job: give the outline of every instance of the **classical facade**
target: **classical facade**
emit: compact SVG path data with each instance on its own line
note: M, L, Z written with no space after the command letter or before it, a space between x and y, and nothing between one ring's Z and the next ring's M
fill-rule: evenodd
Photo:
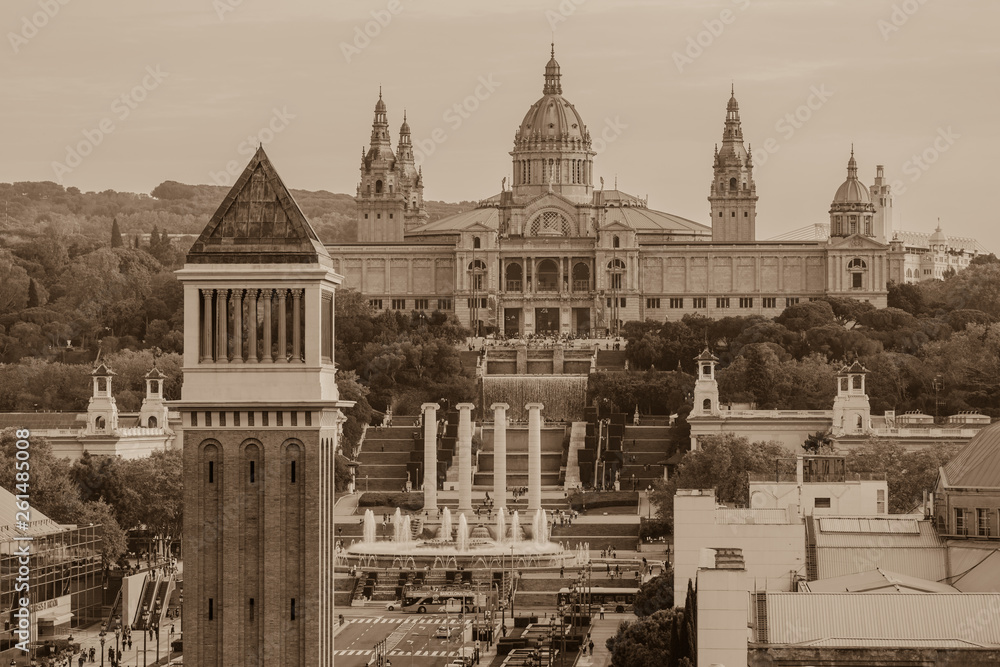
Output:
M835 233L823 241L756 241L756 192L751 151L745 145L737 100L732 94L726 109L721 146L715 148L708 199L709 225L649 208L647 200L594 182L595 144L579 110L563 96L560 66L553 53L544 70L542 95L527 111L514 136L511 179L503 178L502 191L481 201L474 209L426 224L423 203L423 176L413 165L409 125L404 119L396 153L389 143L387 106L380 96L375 108L370 148L364 153L357 195L359 242L329 247L334 269L345 277L344 286L360 291L375 309L453 311L464 324L493 327L509 335L532 333L601 334L627 320L676 319L689 312L718 317L737 314L774 316L797 301L829 295L854 297L885 307L892 252L886 236L891 227L891 191L880 174L872 190L860 182L852 150L845 181L836 192L829 214Z
M165 451L181 447L180 415L168 409L163 393L163 386L166 376L155 367L146 374L146 392L138 413L120 413L113 391L114 371L102 362L92 372L92 392L86 413L58 412L0 413L0 430L8 427L29 429L34 435L44 437L49 441L54 455L73 461L83 456L85 451L94 456L116 456L128 459L145 457L157 451Z
M181 400L173 404L182 415L184 435L185 663L199 667L256 666L271 665L332 667L334 627L334 461L342 409L354 404L339 401L334 364L334 296L341 279L333 269L330 257L266 156L260 148L191 249L178 276L184 288L184 378Z

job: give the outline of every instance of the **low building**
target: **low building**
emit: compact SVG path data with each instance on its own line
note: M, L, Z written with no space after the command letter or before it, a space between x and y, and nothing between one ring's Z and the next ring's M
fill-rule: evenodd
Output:
M750 474L749 498L751 507L755 509L779 509L796 508L799 516L875 516L887 514L888 483L882 473L853 473L847 471L846 456L796 456L796 470L794 474L777 471L773 474Z
M747 590L794 590L795 580L804 576L806 559L804 524L795 507L784 509L734 509L718 505L714 489L700 490L678 490L674 498L674 574L675 601L684 601L689 580L695 580L705 549L740 549L745 559Z
M4 631L0 636L0 664L6 665L12 659L23 660L23 653L14 647L19 640L12 632L16 624L14 612L20 606L14 602L25 596L30 600L30 644L37 649L48 640L67 637L72 628L91 625L101 620L103 599L102 535L101 526L61 526L33 508L27 530L16 529L15 495L0 486L0 608L3 612ZM19 551L25 542L15 538L31 536L28 584L28 590L17 589L21 556Z
M112 392L113 371L101 363L92 373L93 391L86 413L48 412L0 413L0 430L6 428L29 429L33 436L44 438L51 444L53 455L75 461L87 450L91 455L118 456L129 459L146 457L155 451L164 451L181 446L179 413L169 411L163 392L164 374L154 367L146 376L146 393L138 413L120 413Z

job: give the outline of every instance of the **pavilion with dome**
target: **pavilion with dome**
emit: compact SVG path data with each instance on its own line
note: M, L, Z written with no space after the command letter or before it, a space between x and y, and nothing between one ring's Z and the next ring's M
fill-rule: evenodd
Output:
M423 201L424 174L414 166L409 123L404 119L395 153L390 142L387 106L380 95L375 108L370 147L363 155L357 197L358 243L327 246L336 271L345 277L344 286L361 292L375 310L450 311L471 328L514 335L553 334L596 335L616 330L624 320L675 319L692 312L712 317L757 314L773 318L789 305L826 295L852 297L885 307L889 280L902 281L908 257L904 246L890 243L892 194L880 173L871 189L860 181L852 147L845 182L837 188L829 210L831 235L822 240L756 240L756 193L752 152L745 143L734 90L727 104L721 143L714 150L706 220L697 221L650 208L646 199L594 183L596 153L583 115L563 94L562 72L553 50L544 70L542 96L529 106L515 133L510 174L503 178L501 192L482 198L474 209L428 223Z

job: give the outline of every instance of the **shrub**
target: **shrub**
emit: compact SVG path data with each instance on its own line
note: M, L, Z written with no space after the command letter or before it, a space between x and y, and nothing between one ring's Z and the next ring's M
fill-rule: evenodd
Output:
M415 492L408 493L398 492L366 492L361 495L359 499L358 506L367 508L374 507L385 507L398 508L405 511L417 511L423 509L423 494Z
M626 491L612 491L608 492L578 492L571 494L568 498L571 508L580 511L585 507L591 509L626 506L637 506L639 499L638 492Z

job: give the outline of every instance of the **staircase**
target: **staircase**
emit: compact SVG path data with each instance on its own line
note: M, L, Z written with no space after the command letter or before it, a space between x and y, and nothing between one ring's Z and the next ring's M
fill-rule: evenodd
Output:
M642 490L655 481L663 478L663 463L667 456L669 427L664 425L642 425L640 426L626 426L623 440L624 456L624 463L620 476L620 489L625 490L632 490L632 475L635 475L636 490ZM645 424L657 418L646 418L640 421Z
M137 607L135 620L132 628L141 629L146 629L144 610L148 611L153 609L153 601L156 596L157 589L160 582L155 571L147 575L143 587L140 605Z
M414 440L413 434L419 430L413 425L400 425L386 428L378 428L370 427L367 431L358 460L360 464L357 475L357 483L359 491L381 491L400 492L406 487L408 467L415 453L419 449L422 458L422 440ZM411 477L415 489L417 485L416 480ZM412 423L412 418L405 421ZM394 422L401 418L393 418Z

